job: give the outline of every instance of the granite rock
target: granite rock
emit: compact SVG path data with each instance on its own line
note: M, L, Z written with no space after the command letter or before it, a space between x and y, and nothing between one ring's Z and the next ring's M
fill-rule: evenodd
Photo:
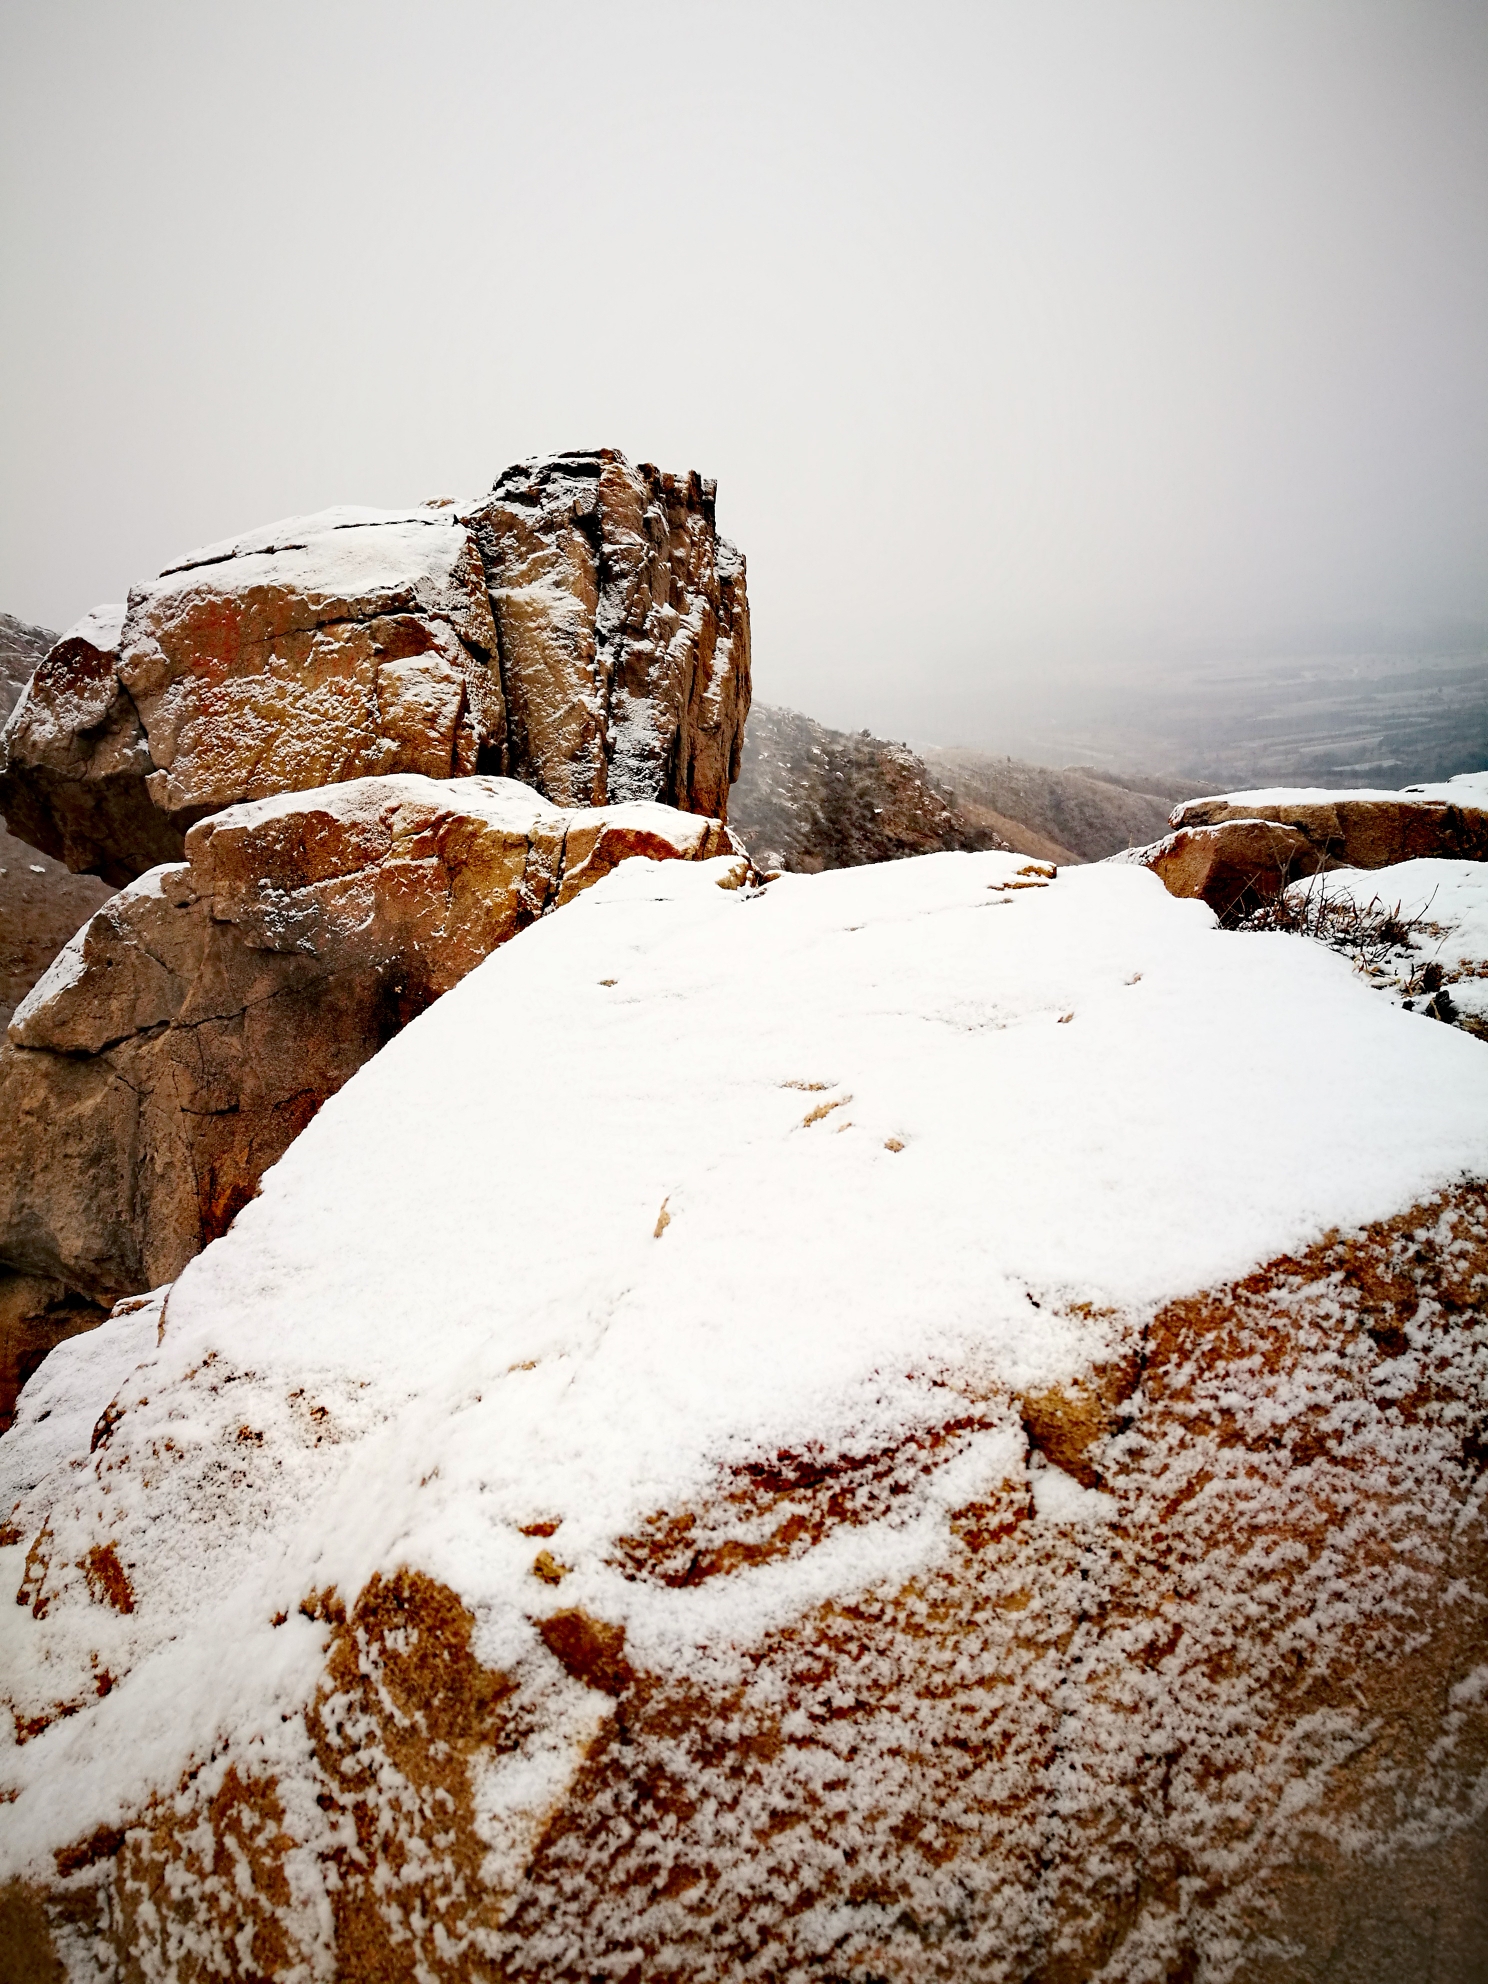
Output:
M735 857L735 882L746 864L719 823L646 802L565 813L515 781L480 777L442 781L398 773L244 804L209 816L185 834L185 862L160 866L109 899L65 948L14 1014L0 1057L0 1116L11 1128L0 1156L0 1268L54 1282L74 1295L100 1303L170 1280L254 1195L259 1179L324 1103L382 1045L498 946L635 854L653 859Z

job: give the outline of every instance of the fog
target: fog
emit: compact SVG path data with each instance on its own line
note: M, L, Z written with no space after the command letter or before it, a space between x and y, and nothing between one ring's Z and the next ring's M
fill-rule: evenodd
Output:
M994 744L1017 711L1170 670L1193 677L1240 654L1484 646L1488 615L1488 7L1361 0L1024 0L1024 4L461 4L59 4L7 8L0 35L5 311L0 607L58 627L196 543L339 500L388 504L477 491L524 454L596 443L718 477L720 524L748 553L758 693L835 723Z

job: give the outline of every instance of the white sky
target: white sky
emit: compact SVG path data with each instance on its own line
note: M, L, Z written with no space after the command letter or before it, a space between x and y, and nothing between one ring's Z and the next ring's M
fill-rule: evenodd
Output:
M951 701L988 734L1001 701L1076 670L1192 664L1223 649L1481 637L1488 620L1488 7L1479 0L1025 0L1015 5L746 0L503 5L494 0L257 0L245 7L18 0L0 18L4 425L0 461L0 606L58 627L196 543L330 501L390 502L476 491L523 454L594 443L720 478L720 522L749 555L758 693L833 721L920 731Z

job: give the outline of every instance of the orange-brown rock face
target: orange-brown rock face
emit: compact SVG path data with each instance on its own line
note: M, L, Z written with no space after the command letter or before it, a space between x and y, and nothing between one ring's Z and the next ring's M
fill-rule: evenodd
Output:
M946 1373L939 1420L846 1461L804 1452L727 1474L697 1507L661 1510L614 1554L631 1583L725 1598L732 1580L836 1550L953 1471L969 1442L1001 1427L1023 1452L1001 1485L947 1498L947 1547L933 1566L780 1617L707 1685L638 1662L621 1628L563 1601L561 1541L536 1524L530 1605L545 1663L493 1664L457 1591L418 1567L373 1576L358 1594L306 1591L300 1612L322 1628L322 1668L293 1778L226 1747L146 1809L115 1815L55 1855L55 1877L12 1890L16 1946L43 1967L52 1943L139 1976L330 1974L344 1981L833 1978L992 1984L1317 1984L1480 1984L1488 1938L1488 1855L1477 1787L1488 1764L1488 1542L1484 1498L1488 1201L1474 1185L1121 1327L1080 1400L1030 1399ZM21 1600L38 1619L85 1589L100 1621L151 1605L118 1562L54 1560L47 1533L31 1536ZM91 1463L102 1485L127 1466L127 1430L104 1414Z
M1141 863L1157 874L1172 895L1202 899L1223 919L1231 921L1278 897L1289 883L1332 864L1301 830L1272 821L1243 818L1222 824L1181 828L1154 846L1141 851Z
M63 861L120 885L160 862L181 858L184 831L210 813L240 802L364 777L410 772L438 778L508 771L564 807L648 799L724 819L749 703L749 629L743 558L715 531L712 484L632 466L612 450L509 469L466 519L445 505L394 513L345 508L287 521L202 550L131 593L127 609L103 608L69 631L41 664L0 739L0 807L15 832Z
M733 849L718 823L649 804L565 814L514 782L481 778L439 782L405 774L287 795L213 814L185 834L186 863L157 869L104 904L17 1010L0 1055L0 1118L9 1126L0 1157L0 1265L100 1301L168 1281L252 1196L262 1175L331 1095L398 1030L527 923L580 892L628 856L704 859Z
M716 532L713 483L631 464L611 449L516 465L499 477L489 498L465 516L486 565L509 719L508 770L565 806L649 798L725 819L729 786L737 774L750 695L749 621L743 558Z
M331 510L205 549L131 594L127 609L101 609L65 636L40 667L4 733L0 802L14 830L69 863L121 884L161 861L180 858L185 828L204 815L240 801L376 774L415 772L438 777L473 773L484 750L496 770L505 725L481 564L468 535L447 512Z
M1336 799L1300 793L1294 798L1283 795L1257 802L1243 795L1187 801L1175 809L1170 821L1175 829L1209 828L1251 819L1277 822L1303 836L1329 864L1373 869L1423 857L1488 860L1488 809L1433 798L1380 795L1362 797L1340 794Z
M1185 802L1171 814L1172 834L1132 857L1158 874L1172 895L1201 898L1225 920L1233 921L1276 899L1291 882L1321 871L1344 866L1373 869L1424 858L1488 860L1488 810L1431 797L1297 793L1293 795L1215 797Z

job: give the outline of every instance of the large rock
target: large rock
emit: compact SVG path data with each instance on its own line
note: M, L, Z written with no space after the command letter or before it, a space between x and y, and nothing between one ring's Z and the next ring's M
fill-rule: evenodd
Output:
M1031 878L1017 856L951 854L722 893L703 869L630 863L465 979L323 1110L228 1233L162 1292L52 1354L0 1447L5 1697L17 1738L0 1759L0 1887L15 1960L81 1977L423 1979L894 1979L900 1984L1478 1984L1484 1946L1488 1371L1488 1061L1478 1044L1379 999L1317 947L1231 934L1138 869L1097 865Z
M61 948L113 892L95 876L74 873L0 827L0 1030L7 1026L13 1010L40 977Z
M510 469L466 519L444 504L400 512L337 508L202 549L131 594L126 608L101 608L70 631L41 664L0 740L0 805L15 832L69 864L119 884L181 853L185 830L229 804L369 776L410 772L438 778L508 771L565 807L649 799L723 819L749 699L749 635L743 559L714 529L713 484L632 467L611 450Z
M64 634L37 667L0 738L0 804L14 833L77 872L93 872L117 887L159 862L181 857L181 827L155 806L148 783L154 768L140 717L119 676L123 606L102 606Z
M1226 920L1236 921L1277 900L1297 879L1341 867L1372 870L1423 859L1488 861L1488 775L1468 774L1441 785L1412 787L1398 792L1257 791L1186 801L1173 810L1168 837L1124 856L1158 873L1172 894L1200 898Z
M1292 883L1331 865L1327 856L1302 829L1271 820L1243 817L1221 823L1180 828L1151 846L1114 858L1135 860L1158 876L1172 895L1202 899L1226 922L1233 923L1276 901Z
M489 498L465 516L484 559L499 643L509 727L507 769L563 805L595 805L611 800L654 799L725 820L730 784L737 775L750 696L750 647L744 559L716 530L713 481L632 465L615 450L597 450L519 464L500 475Z
M197 819L236 802L373 774L412 772L438 777L473 773L485 750L498 770L503 715L483 573L469 535L442 509L399 513L342 509L290 521L199 552L131 593L127 608L101 608L69 632L39 667L0 741L0 803L14 831L76 868L90 868L119 883L181 853L184 831Z
M408 773L249 803L214 814L186 833L186 862L157 868L106 902L17 1009L0 1053L0 1264L100 1301L167 1281L254 1195L261 1177L328 1098L383 1044L494 949L547 910L567 902L627 856L703 859L733 848L718 823L647 803L564 813L514 781L480 778L439 782Z

